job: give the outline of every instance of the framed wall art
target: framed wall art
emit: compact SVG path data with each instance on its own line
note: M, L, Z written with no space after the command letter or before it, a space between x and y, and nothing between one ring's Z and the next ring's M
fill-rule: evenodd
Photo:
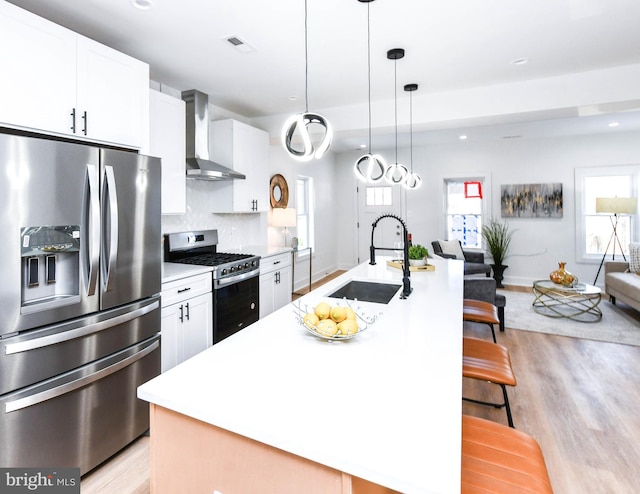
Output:
M501 217L507 217L538 218L561 218L563 215L563 198L562 183L549 183L545 184L529 184L501 185Z

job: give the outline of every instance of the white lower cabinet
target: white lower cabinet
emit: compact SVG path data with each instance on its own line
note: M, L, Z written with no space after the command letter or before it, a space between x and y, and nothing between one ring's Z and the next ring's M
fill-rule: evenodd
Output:
M265 316L291 302L292 298L292 275L291 252L283 253L261 258L260 265L260 318Z
M162 284L161 335L161 367L163 372L199 353L213 344L211 274L197 275Z

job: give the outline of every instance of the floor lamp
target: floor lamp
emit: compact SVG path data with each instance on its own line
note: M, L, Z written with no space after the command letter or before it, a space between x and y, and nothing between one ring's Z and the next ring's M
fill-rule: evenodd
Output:
M624 260L626 261L626 257L617 234L618 219L618 215L623 214L632 215L637 213L637 198L624 198L614 197L612 198L596 198L596 213L607 213L611 215L610 219L612 224L613 230L602 259L594 281L595 285L604 262L611 243L613 243L613 255L612 259L615 260L616 250L616 242L619 247Z
M274 208L273 211L272 221L272 225L278 227L283 227L282 231L284 238L284 246L287 246L287 236L289 233L288 227L292 227L296 226L297 217L295 208Z

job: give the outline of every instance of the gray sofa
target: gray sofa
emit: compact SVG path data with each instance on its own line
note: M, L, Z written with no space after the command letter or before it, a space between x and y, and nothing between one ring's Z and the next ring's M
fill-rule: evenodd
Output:
M463 250L463 254L465 258L464 267L464 275L482 274L489 278L491 274L491 266L484 263L484 255L482 252ZM455 259L453 255L444 254L438 241L431 242L433 250L433 254L444 258Z
M620 300L634 308L640 311L640 275L628 271L629 266L628 262L614 261L605 262L605 291L610 297L611 302L615 305L616 299Z

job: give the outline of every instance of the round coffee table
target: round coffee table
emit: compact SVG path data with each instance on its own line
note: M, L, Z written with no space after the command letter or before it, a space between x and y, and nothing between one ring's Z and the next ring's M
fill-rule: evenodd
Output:
M532 304L536 312L549 317L560 318L566 318L581 322L599 322L602 317L602 312L598 306L601 300L602 294L600 288L584 283L580 283L574 287L567 287L555 283L549 280L538 280L533 283L533 293L535 298Z

